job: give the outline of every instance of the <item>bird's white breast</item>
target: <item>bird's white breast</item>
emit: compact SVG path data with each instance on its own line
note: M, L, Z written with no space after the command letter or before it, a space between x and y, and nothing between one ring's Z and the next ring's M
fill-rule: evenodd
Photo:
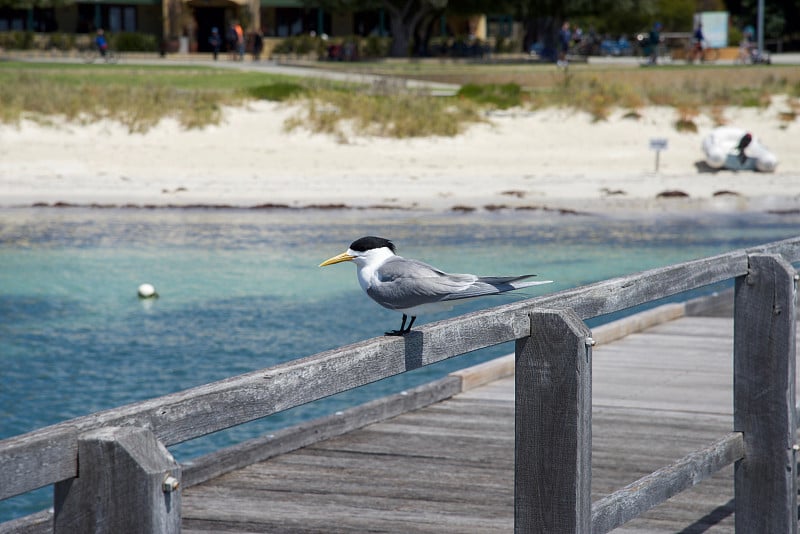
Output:
M365 292L370 288L380 284L381 282L378 272L379 269L387 259L395 255L387 249L375 249L355 258L357 266L357 276L361 287Z

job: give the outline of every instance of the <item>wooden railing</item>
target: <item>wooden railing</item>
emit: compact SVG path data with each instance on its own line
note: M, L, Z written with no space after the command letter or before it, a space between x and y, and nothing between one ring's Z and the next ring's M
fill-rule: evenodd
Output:
M54 532L179 532L181 468L164 447L228 428L362 385L495 344L516 340L516 439L515 526L517 532L607 532L735 461L736 526L742 532L796 532L795 298L797 277L790 263L800 261L800 237L639 273L477 312L424 326L400 338L377 338L173 394L85 416L0 441L0 500L55 483ZM703 449L591 504L591 333L582 321L730 279L735 279L734 356L734 422L732 433Z

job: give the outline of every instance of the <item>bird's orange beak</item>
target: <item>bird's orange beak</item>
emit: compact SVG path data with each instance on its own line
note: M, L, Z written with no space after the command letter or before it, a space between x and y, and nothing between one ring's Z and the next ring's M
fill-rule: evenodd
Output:
M348 261L352 261L355 257L350 255L346 252L343 253L328 259L321 263L318 267L322 267L342 262Z

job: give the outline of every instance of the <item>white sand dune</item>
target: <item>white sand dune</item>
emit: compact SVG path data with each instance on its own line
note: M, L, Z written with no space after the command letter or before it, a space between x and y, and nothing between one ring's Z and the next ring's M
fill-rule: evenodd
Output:
M165 120L145 134L129 133L125 127L109 121L86 125L63 123L43 125L27 120L18 125L0 125L0 206L63 202L79 204L221 204L240 205L285 204L291 206L327 205L416 207L423 209L482 208L501 205L607 212L619 210L697 210L798 209L800 201L800 120L782 121L779 113L789 109L785 98L777 97L768 109L726 109L725 120L753 132L780 159L776 173L734 172L703 172L701 140L714 125L710 117L697 116L698 133L680 133L673 127L678 113L672 108L645 108L640 119L625 118L621 111L604 121L594 123L588 115L563 108L531 112L519 110L491 115L489 124L477 124L458 137L403 140L354 136L344 144L331 136L300 130L286 133L283 122L300 110L276 103L256 102L244 107L226 109L222 125L187 131L171 120ZM648 147L651 138L666 138L669 146L660 156L660 170L655 173L655 153ZM683 191L689 198L656 198L665 191Z

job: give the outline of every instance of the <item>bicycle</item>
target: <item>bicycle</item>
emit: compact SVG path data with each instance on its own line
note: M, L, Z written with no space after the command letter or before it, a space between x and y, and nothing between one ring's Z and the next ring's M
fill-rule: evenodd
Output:
M687 63L692 64L695 60L699 60L702 63L713 62L719 59L720 54L719 49L707 47L700 43L696 42L689 45L687 49L686 58Z
M118 62L119 58L118 54L110 49L105 50L105 54L101 54L97 47L90 47L81 51L81 59L88 64L93 63L98 59L107 63L114 64Z
M771 64L771 58L768 52L764 51L760 51L754 46L747 46L740 48L739 53L734 62L736 65L740 64L744 65L751 64L764 64L768 65Z

